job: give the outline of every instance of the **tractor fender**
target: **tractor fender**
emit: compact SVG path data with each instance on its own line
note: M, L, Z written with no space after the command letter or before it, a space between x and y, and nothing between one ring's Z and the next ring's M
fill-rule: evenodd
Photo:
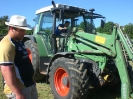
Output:
M28 41L26 40L30 40L36 43L37 43L36 38L32 35L25 35L22 41L23 42Z
M58 52L60 53L56 53L52 58L49 64L48 69L48 73L49 71L51 66L54 60L60 57L64 57L69 58L67 57L71 58L69 57L74 57L74 54L77 54L77 52Z

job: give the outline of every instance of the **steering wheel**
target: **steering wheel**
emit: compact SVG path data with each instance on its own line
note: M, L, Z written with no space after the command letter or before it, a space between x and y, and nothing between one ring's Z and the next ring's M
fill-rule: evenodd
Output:
M64 45L66 45L68 41L69 36L72 34L72 29L68 30L70 31L67 31L67 33L63 33L62 32L61 37L65 38L65 40L64 38L61 46L61 50L64 51ZM65 41L66 38L66 43Z

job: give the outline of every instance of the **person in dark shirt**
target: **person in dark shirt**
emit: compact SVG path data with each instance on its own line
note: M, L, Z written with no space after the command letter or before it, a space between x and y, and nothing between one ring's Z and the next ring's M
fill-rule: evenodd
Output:
M31 62L29 58L28 53L24 45L21 41L23 38L26 32L26 30L30 30L32 29L28 27L26 19L24 16L17 15L13 15L10 19L10 21L5 23L9 28L8 30L8 34L1 40L0 45L0 67L2 75L4 79L4 92L8 99L38 99L38 96L36 86L34 81L33 80L34 70Z
M59 24L57 27L55 32L56 36L58 36L62 33L67 33L68 25L69 27L70 23L69 21L65 21L65 24Z
M57 44L57 48L61 47L60 46L60 40L59 36L63 33L67 33L68 25L69 27L70 23L69 21L65 21L65 24L59 24L56 29L55 34L57 37L56 38Z

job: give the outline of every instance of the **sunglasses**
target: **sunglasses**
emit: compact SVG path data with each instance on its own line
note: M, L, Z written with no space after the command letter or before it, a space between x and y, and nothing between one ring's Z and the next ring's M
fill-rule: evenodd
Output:
M20 29L12 27L12 29L14 29L16 31L21 32L25 32L27 30L21 29Z

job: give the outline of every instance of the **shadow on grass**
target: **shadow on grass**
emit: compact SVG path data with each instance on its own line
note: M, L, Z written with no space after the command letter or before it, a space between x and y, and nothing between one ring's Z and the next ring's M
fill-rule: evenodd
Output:
M38 83L43 83L50 84L48 80L49 76L45 75L43 79L42 80L35 82Z
M120 99L121 95L120 97L120 92L118 90L120 89L115 90L117 89L112 89L112 88L105 86L107 87L105 87L98 89L91 88L89 91L89 93L87 97L87 99Z
M87 99L121 99L120 96L121 98L120 93L120 87L118 86L105 86L103 87L98 89L90 88L89 93L86 98ZM44 79L39 82L36 83L44 83L48 85L49 85L49 83L47 79L49 77L45 77Z

